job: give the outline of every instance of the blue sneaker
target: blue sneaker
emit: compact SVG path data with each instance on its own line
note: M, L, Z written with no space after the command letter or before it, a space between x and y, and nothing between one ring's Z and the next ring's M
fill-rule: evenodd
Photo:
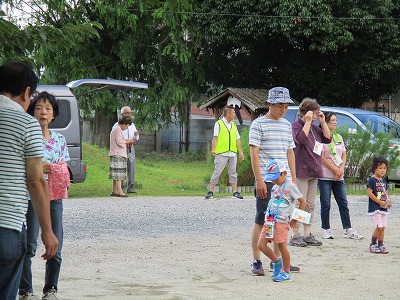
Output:
M255 276L264 276L264 270L262 264L263 263L259 260L255 260L251 265L251 274Z
M292 274L289 272L281 271L277 276L273 277L273 281L278 282L291 281L292 279Z
M236 199L243 199L243 196L238 192L234 192L233 194L233 198Z
M212 199L213 197L213 193L214 192L210 191L205 195L205 199Z
M274 268L273 272L272 277L276 277L281 271L283 265L282 260L280 257L277 262L274 262Z

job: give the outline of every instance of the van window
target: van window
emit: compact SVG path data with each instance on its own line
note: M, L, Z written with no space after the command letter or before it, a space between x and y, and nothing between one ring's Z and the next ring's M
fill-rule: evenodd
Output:
M361 115L356 115L364 125L369 126L374 134L378 132L390 133L395 138L400 138L400 126L396 123L390 119L379 115L365 115L359 114Z
M358 125L352 118L346 115L340 113L336 113L337 123L337 127L340 128L342 127L347 129L350 128L357 129Z
M298 112L298 109L288 109L285 115L284 114L284 118L288 120L288 121L292 123L293 122L298 118L296 116Z
M71 111L70 102L66 100L60 100L59 98L59 114L55 119L54 121L49 124L49 128L64 128L68 126L68 125L71 121Z

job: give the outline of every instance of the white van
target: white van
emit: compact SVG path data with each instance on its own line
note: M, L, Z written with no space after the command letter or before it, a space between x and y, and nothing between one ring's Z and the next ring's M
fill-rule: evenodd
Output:
M82 162L81 126L79 105L75 96L72 90L80 86L88 86L100 89L119 90L147 89L148 85L145 83L107 79L83 79L71 82L66 85L39 85L37 89L38 92L46 91L56 96L59 101L60 107L60 115L50 124L49 128L60 133L65 136L68 145L68 149L70 156L70 160L68 164L71 182L75 183L79 183L84 181L86 177L86 163Z

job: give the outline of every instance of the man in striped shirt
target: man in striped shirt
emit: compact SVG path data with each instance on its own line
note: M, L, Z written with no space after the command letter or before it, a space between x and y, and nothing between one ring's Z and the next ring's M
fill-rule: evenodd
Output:
M264 177L267 163L273 159L280 159L286 166L288 179L296 183L295 157L294 152L295 144L293 140L291 123L283 118L288 108L289 104L294 102L290 99L289 90L283 87L274 87L269 91L269 95L266 101L268 105L269 109L267 114L259 117L251 123L249 135L250 155L255 180L256 214L255 221L252 231L252 249L254 261L251 266L251 273L256 276L264 275L264 271L260 257L260 252L257 245L264 221L265 214L264 213L267 209L269 200L271 197L272 182L264 182ZM279 256L279 250L274 243L274 252ZM296 266L292 271L298 271Z
M49 195L46 182L43 175L41 159L43 155L42 144L42 135L40 127L36 119L25 113L30 103L30 97L36 89L38 81L36 74L30 68L23 64L14 62L9 62L0 67L0 275L0 299L15 299L17 295L23 260L26 250L25 215L27 208L27 191L30 194L34 208L39 220L42 231L42 240L45 247L45 252L41 257L48 259L56 254L58 246L58 241L52 231L49 204Z

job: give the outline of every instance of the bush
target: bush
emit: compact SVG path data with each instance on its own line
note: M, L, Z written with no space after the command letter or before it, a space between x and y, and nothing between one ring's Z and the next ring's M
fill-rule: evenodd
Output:
M389 169L395 169L400 166L400 161L399 157L400 151L398 147L391 146L392 135L387 133L380 132L372 136L370 130L364 130L360 128L355 132L346 128L341 128L337 130L343 137L347 152L347 166L345 170L345 178L347 178L353 182L366 182L368 177L371 175L370 168L373 156L382 156L389 160Z

